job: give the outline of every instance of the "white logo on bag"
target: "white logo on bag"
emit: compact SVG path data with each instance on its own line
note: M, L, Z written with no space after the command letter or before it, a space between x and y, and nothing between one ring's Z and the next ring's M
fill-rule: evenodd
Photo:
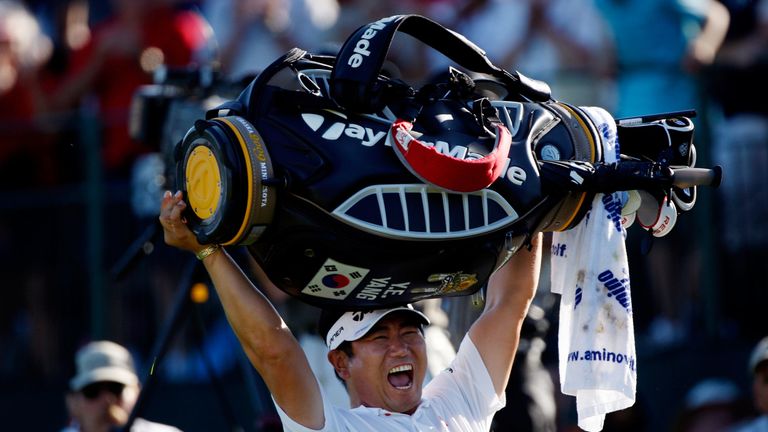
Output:
M321 138L331 141L336 141L344 135L360 141L363 146L372 147L381 142L387 133L383 131L376 131L358 124L336 121L323 131ZM457 145L452 147L448 142L439 140L435 142L420 141L424 146L434 147L437 152L459 159L470 160L482 159L482 155L475 152L470 152L466 146ZM504 171L506 179L515 185L520 186L524 184L527 179L527 175L524 169L515 165L511 165L511 159L507 158ZM326 120L322 115L310 113L302 113L301 116L305 123L315 132L320 131ZM407 150L413 136L405 131L397 129L394 138ZM340 113L335 113L340 117L346 120L346 116ZM385 141L384 145L391 146L390 142Z
M335 122L324 131L321 137L327 140L333 141L337 140L343 135L359 140L362 145L367 147L371 147L381 141L385 136L387 132L374 130L354 123ZM323 116L316 114L303 113L302 118L305 122L312 130L317 132L322 126L325 120Z
M391 282L391 277L386 277L382 278L374 278L365 285L355 296L360 299L373 301L382 298L386 298L393 295L399 296L405 293L411 282L403 282L397 283Z
M435 142L423 141L418 141L423 145L427 147L434 147L437 152L446 155L459 159L468 160L474 160L482 158L482 155L474 152L470 152L466 146L457 145L451 148L450 144L448 142L439 140ZM408 150L410 143L414 138L407 132L401 129L395 130L395 138L404 149Z
M347 61L348 65L354 68L358 68L370 54L369 48L370 42L377 34L381 30L385 28L387 23L397 18L396 16L384 18L371 24L362 35L360 39L356 42L353 50L354 54Z
M446 155L459 159L468 160L478 160L483 158L483 155L475 152L470 152L468 148L464 146L456 145L451 148L450 144L444 141L438 141L435 143L424 141L419 141L424 145L430 147L434 147L437 152ZM508 181L515 185L520 186L526 181L527 175L524 169L515 165L510 166L512 160L507 156L505 163L504 172ZM401 144L406 150L413 137L401 130L397 130L395 137Z

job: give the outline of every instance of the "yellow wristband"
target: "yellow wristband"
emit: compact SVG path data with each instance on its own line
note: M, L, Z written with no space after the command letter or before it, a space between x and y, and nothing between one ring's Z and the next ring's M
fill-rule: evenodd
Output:
M216 244L211 244L206 247L198 252L196 255L197 259L202 260L211 255L220 249L220 245Z

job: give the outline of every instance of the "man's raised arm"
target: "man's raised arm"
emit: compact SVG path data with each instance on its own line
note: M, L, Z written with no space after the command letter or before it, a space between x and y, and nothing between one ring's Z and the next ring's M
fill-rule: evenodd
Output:
M478 319L474 322L469 331L470 338L478 350L489 373L498 396L503 394L507 384L515 354L518 348L521 328L538 285L541 260L542 233L533 236L530 250L524 247L513 255L508 262L491 276L487 287L485 309Z
M324 424L323 404L318 383L313 374L303 350L271 303L250 281L225 250L213 248L207 251L214 251L203 258L203 263L212 280L228 319L246 354L265 382L275 400L285 413L295 421L309 428L320 429ZM180 192L173 196L167 191L161 202L160 222L163 227L165 243L198 254L206 249L205 245L200 245L181 217L182 212L186 206ZM260 284L269 282L261 272L257 276Z

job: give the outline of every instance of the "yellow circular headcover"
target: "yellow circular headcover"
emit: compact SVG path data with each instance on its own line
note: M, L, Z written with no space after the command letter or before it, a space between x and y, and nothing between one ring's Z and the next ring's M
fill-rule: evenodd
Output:
M210 148L206 146L200 145L192 149L186 163L185 172L186 176L187 196L192 211L201 219L208 219L215 213L219 206L221 194L221 174L216 157Z
M272 221L278 192L272 184L274 173L269 155L264 142L257 130L244 118L237 116L226 116L196 122L177 147L177 178L181 180L189 206L187 210L191 228L201 242L225 245L248 245L254 242Z

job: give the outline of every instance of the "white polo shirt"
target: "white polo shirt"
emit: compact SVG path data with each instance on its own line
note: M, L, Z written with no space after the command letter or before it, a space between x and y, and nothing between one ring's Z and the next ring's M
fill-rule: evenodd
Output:
M379 432L383 431L402 432L429 431L452 432L489 431L494 413L504 407L506 402L503 394L500 399L496 394L490 377L478 351L468 336L465 336L451 366L432 379L424 388L421 403L412 415L391 412L378 408L359 407L351 409L340 408L324 402L325 427L319 431L328 432ZM277 410L286 432L317 432L292 421L276 403Z

